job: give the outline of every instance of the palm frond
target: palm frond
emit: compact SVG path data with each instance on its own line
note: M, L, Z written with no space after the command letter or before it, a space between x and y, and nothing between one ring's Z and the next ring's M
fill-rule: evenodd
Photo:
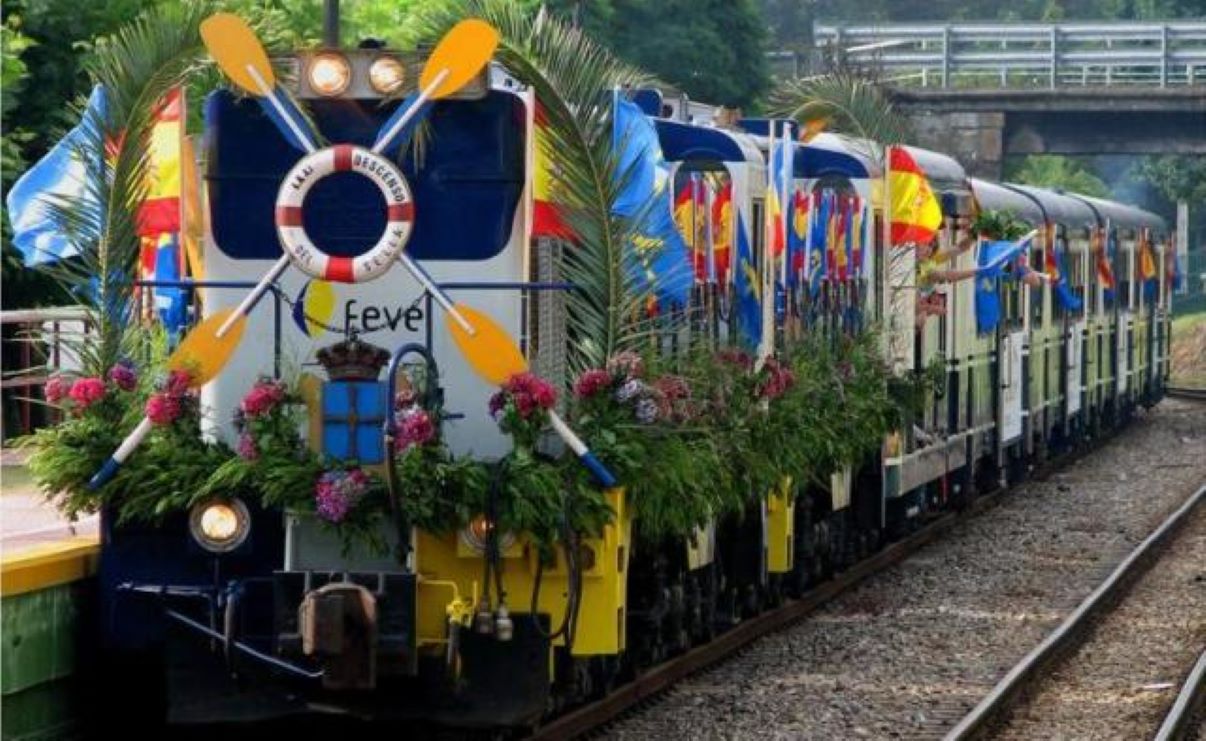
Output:
M553 203L578 239L562 253L561 276L577 287L566 299L567 329L570 339L568 362L571 373L602 364L609 355L634 347L647 338L651 327L645 317L646 284L632 261L638 260L631 245L643 222L641 213L624 219L611 211L631 173L621 172L613 141L613 91L647 84L651 77L620 60L586 35L543 10L533 12L506 0L455 0L416 19L420 39L433 40L463 17L477 16L499 28L501 40L497 58L520 81L532 87L542 107L546 124L542 153L554 166Z
M75 347L86 373L100 374L129 352L138 331L131 318L140 242L136 221L138 208L146 196L149 162L147 145L163 96L172 88L181 84L196 67L203 52L198 28L208 9L200 3L154 7L101 43L87 68L91 78L105 90L105 112L87 110L83 101L78 104L85 121L73 153L84 166L84 191L80 196L48 202L48 213L79 254L45 269L83 303L96 335Z
M839 71L830 74L784 81L771 93L771 115L790 117L804 123L826 120L826 129L853 137L855 147L862 146L870 151L863 153L877 161L882 160L882 145L897 144L909 139L909 129L906 119L898 112L882 88L872 80L847 71Z

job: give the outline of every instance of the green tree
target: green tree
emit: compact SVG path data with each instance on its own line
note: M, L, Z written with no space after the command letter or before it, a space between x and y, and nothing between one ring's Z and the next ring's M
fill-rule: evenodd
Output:
M1007 163L1006 179L1024 184L1061 189L1080 194L1104 198L1109 196L1110 190L1104 181L1083 165L1068 157L1053 155L1034 155Z
M1138 177L1154 185L1169 201L1185 200L1193 204L1206 204L1206 156L1159 155L1142 159L1136 169Z
M581 28L623 60L648 71L660 79L682 89L692 98L708 103L747 107L753 105L769 87L769 75L765 59L766 29L762 15L754 0L553 0L544 4L556 14L571 21L576 18Z

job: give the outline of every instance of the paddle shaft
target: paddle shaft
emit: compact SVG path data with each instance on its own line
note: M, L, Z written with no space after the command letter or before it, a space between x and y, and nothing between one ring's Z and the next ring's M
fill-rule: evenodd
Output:
M391 146L394 140L404 129L407 123L421 110L423 105L428 101L449 73L449 69L443 69L438 72L430 83L423 89L405 113L390 127L373 147L371 151L376 154L380 154Z
M126 437L118 448L89 481L88 486L89 490L96 490L112 479L119 469L121 465L142 442L152 429L152 423L149 417L144 417L136 428Z
M249 74L255 81L262 96L266 98L294 135L306 150L307 154L312 154L318 149L312 139L300 124L281 102L276 89L268 84L259 71L254 65L249 64L245 66Z
M399 255L398 260L403 266L433 297L436 303L471 336L476 336L476 331L472 324L456 308L447 293L434 282L429 274L404 252Z
M555 411L549 410L549 417L550 424L556 433L591 472L595 477L599 484L606 488L611 488L617 485L617 481L615 477L594 455L580 438L568 426Z
M290 265L290 259L288 255L283 255L278 260L261 279L257 285L247 295L235 310L219 328L215 334L216 338L220 339L225 336L237 321L249 312L268 288Z

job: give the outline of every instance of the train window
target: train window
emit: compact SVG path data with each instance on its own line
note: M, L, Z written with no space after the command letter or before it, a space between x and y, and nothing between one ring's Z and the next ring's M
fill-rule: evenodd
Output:
M1069 283L1076 295L1082 298L1082 311L1089 309L1089 300L1087 296L1088 285L1086 284L1084 267L1085 259L1085 254L1081 252L1068 251L1066 242L1063 246L1065 250L1066 264L1069 275Z
M1134 262L1124 250L1117 250L1113 256L1113 260L1115 271L1115 277L1118 305L1124 309L1130 307L1133 289L1134 271ZM1114 242L1115 248L1118 243Z
M1030 289L1030 318L1033 325L1042 326L1043 321L1045 297L1047 290L1044 284ZM1035 247L1031 252L1029 265L1034 271L1044 271L1046 267L1046 253L1050 246Z
M406 252L418 260L486 260L500 253L509 244L525 181L523 130L517 125L519 101L509 93L491 92L480 100L435 102L428 117L433 131L420 164L411 152L402 157L401 168L413 191L417 219ZM274 205L281 180L299 158L299 152L286 143L254 101L221 90L208 97L206 105L206 171L212 231L217 248L233 259L275 259L281 255L274 222ZM303 216L307 232L322 249L335 257L361 255L377 240L386 222L385 206L372 181L352 173L338 173L320 181L308 195ZM307 106L322 133L331 141L368 145L392 111L392 107L342 99L309 101Z
M1022 284L1016 275L1010 275L1003 280L999 281L1003 310L1004 325L1007 330L1014 330L1020 328L1023 323L1022 290ZM1016 266L1012 269L1016 271Z

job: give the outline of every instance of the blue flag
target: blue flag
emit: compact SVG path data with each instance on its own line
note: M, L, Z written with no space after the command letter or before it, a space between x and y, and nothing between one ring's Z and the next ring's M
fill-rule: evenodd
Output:
M83 118L79 124L65 135L44 157L26 171L13 185L5 199L13 231L13 245L22 255L27 266L51 263L76 255L78 249L58 228L48 212L47 202L90 198L86 185L87 174L85 163L80 161L77 152L89 140L92 128L102 121L107 109L106 99L103 88L98 85L91 92Z
M757 347L761 341L762 331L762 315L758 276L750 242L741 213L737 213L737 247L734 265L734 280L737 317L737 328L740 340L752 349Z
M633 246L637 259L633 268L641 271L647 289L655 293L660 302L684 307L689 299L692 282L689 251L672 219L673 195L669 186L669 168L664 160L655 129L639 107L617 95L615 99L613 137L613 146L619 157L617 176L622 183L622 189L613 206L613 213L622 217L639 220Z
M185 290L179 287L166 287L154 286L154 303L157 314L174 343L180 332L187 322L187 304ZM181 280L178 243L175 234L163 234L157 246L154 278L155 282L177 282Z
M826 275L826 245L828 226L832 210L832 191L826 190L820 194L813 221L811 235L811 248L809 256L809 280L810 294L814 298L819 294L821 283Z
M1001 311L998 287L1007 267L1029 245L1035 234L1033 232L1016 242L1006 241L987 242L981 245L976 273L975 304L977 331L981 334L993 332L1000 321Z
M1059 274L1054 286L1056 298L1067 311L1079 312L1083 305L1083 300L1075 292L1067 280L1067 273L1063 253L1057 251L1055 255Z

